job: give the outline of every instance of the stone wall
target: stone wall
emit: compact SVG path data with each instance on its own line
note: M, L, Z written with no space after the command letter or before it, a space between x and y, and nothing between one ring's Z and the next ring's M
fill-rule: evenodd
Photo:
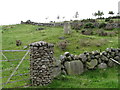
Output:
M21 21L21 24L28 24L42 26L62 26L63 27L66 23L61 22L61 23L56 22L58 23L54 22L50 23L41 23L33 22L29 20L28 20L25 22ZM70 22L70 24L72 27L80 26L80 27L85 25L87 23L93 23L94 26L98 28L100 24L101 23L95 22L84 22L80 21L82 22ZM108 27L116 28L120 28L120 24L115 22L111 23L107 23L107 27L110 28ZM77 27L77 28L78 28L79 27Z
M86 71L89 70L100 69L104 69L108 67L112 67L116 65L116 63L111 60L113 59L118 62L119 65L120 63L120 48L115 49L113 48L108 48L104 51L100 52L99 51L85 52L79 55L75 55L68 53L70 52L65 52L63 56L62 54L60 57L60 60L55 59L53 56L54 51L53 50L54 45L52 44L47 43L43 41L38 41L40 42L31 43L30 46L30 76L32 83L33 86L41 86L49 84L53 79L55 77L61 74L72 75L77 75L81 74Z
M39 41L41 42L37 42L30 44L30 76L32 83L33 86L41 86L51 83L51 82L53 78L53 66L54 68L53 64L54 60L53 55L53 49L54 45L52 44L47 43L43 41Z
M118 62L120 62L120 48L115 49L113 48L107 48L106 50L102 52L97 51L87 52L82 53L84 54L76 55L70 54L69 52L65 52L63 56L62 54L60 57L62 67L61 68L62 71L60 71L64 74L73 75L77 74L81 74L87 70L102 69L104 69L108 67L111 67L117 64L111 60L113 59Z

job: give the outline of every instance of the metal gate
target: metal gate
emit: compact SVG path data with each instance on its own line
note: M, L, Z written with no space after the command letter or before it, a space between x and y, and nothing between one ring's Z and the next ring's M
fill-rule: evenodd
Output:
M1 76L0 77L1 81L2 79L2 83L0 83L1 86L2 84L2 88L11 88L24 87L29 85L30 84L29 67L30 63L29 65L30 62L28 61L30 60L29 57L29 50L0 50L0 54L2 55L2 59L0 59L1 65L0 63L0 68L1 66L2 70L0 70L0 75L3 75Z

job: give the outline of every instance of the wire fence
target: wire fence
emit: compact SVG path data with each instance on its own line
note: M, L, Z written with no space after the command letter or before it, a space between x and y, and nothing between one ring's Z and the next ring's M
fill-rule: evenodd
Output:
M29 68L30 70L29 64L30 66L29 62L30 64L29 54L29 50L0 50L1 56L2 54L2 60L1 58L0 62L2 62L1 68L3 69L1 71L0 69L0 74L2 74L2 78L1 76L0 79L2 79L2 83L0 83L0 86L1 84L3 88L17 88L26 86L30 85L30 75L29 70L30 72Z

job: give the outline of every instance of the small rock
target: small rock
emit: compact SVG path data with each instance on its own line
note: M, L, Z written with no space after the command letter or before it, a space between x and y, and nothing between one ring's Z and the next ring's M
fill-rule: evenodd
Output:
M64 54L66 57L70 56L70 53L69 52L65 52Z
M102 63L98 65L99 70L100 69L104 69L107 68L107 64L106 63Z
M79 57L82 61L83 62L84 62L88 59L87 58L85 54L80 54Z
M60 40L64 40L66 38L64 37L59 37Z
M86 62L86 67L87 65L88 69L93 69L98 63L97 59L94 59L89 62Z
M23 49L27 49L28 47L29 46L24 46Z

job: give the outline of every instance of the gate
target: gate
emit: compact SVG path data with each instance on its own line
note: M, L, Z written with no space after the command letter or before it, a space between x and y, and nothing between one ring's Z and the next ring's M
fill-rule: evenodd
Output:
M29 62L30 63L29 59L30 61L29 56L29 50L0 50L0 54L2 55L2 59L0 59L1 64L0 67L3 69L1 70L0 71L0 75L3 75L1 76L0 77L1 80L0 81L2 80L2 84L1 82L0 85L2 85L2 88L16 88L28 86L30 84L29 67L30 69L29 64L30 66Z

